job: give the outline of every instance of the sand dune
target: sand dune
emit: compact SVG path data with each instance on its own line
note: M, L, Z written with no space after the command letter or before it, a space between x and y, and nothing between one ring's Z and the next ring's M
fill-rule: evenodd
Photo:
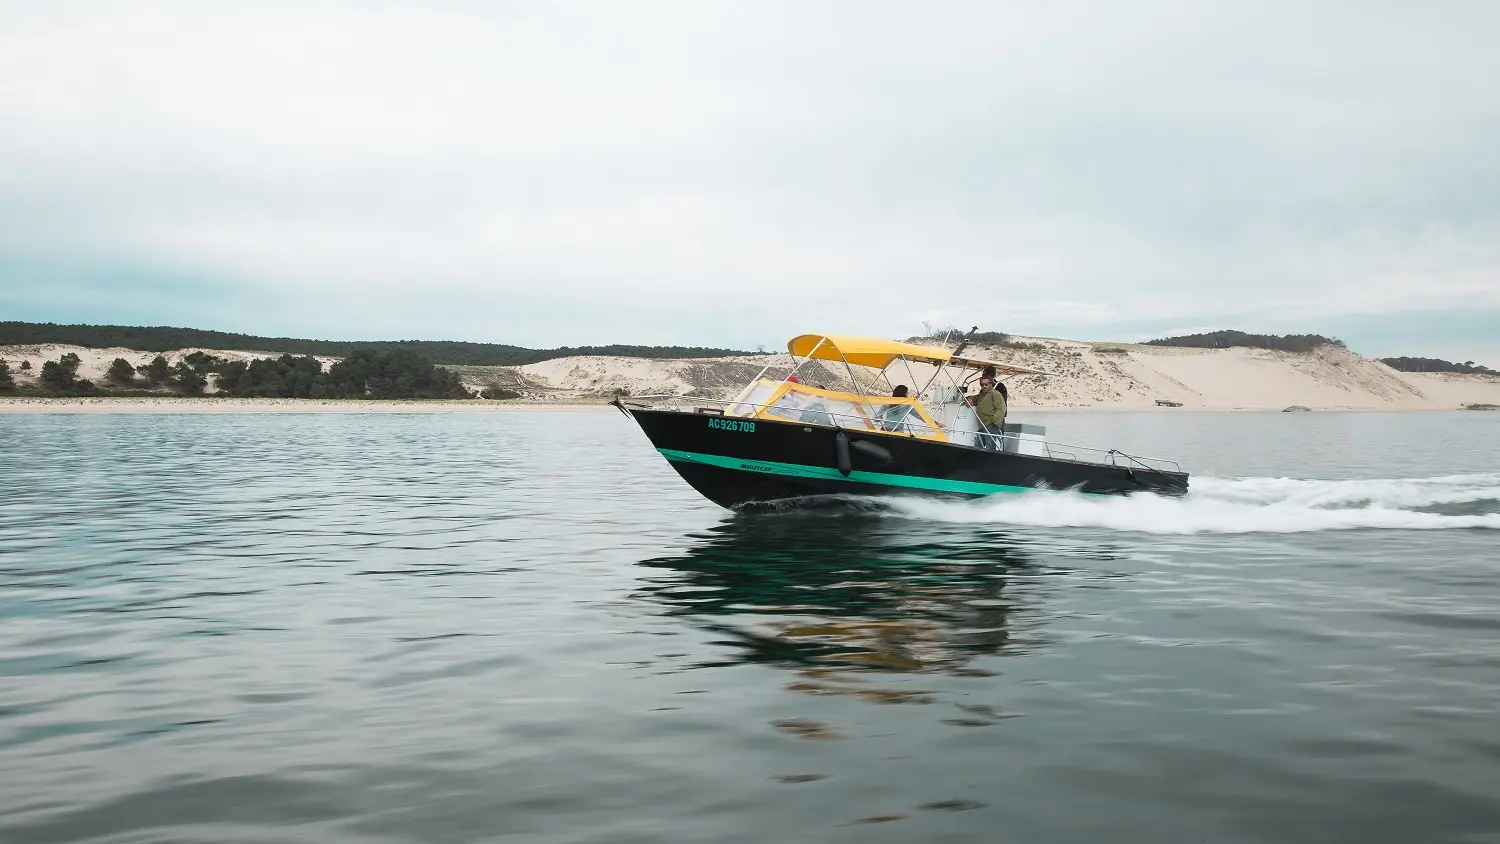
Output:
M1010 381L1014 405L1025 406L1148 408L1159 398L1183 403L1184 408L1213 409L1277 410L1294 405L1327 410L1422 410L1455 409L1470 403L1500 402L1500 376L1404 373L1339 347L1326 346L1307 354L1244 348L1202 349L1042 340L1045 350L1006 354L1006 350L991 350L996 359L1021 361L1060 374L1062 378L1020 378Z
M1279 410L1296 404L1318 410L1456 410L1466 404L1500 404L1500 376L1400 373L1381 363L1331 345L1306 354L1252 349L1198 349L1017 337L1028 348L970 348L972 354L1043 369L1053 376L1018 376L1007 381L1014 407L1138 410L1155 409L1158 398L1182 403L1180 410ZM789 371L791 359L782 354L731 358L660 360L607 357L567 357L519 367L454 366L469 387L502 386L520 391L524 398L505 406L598 404L615 395L688 394L724 399L765 368L777 378ZM12 363L12 372L23 387L34 383L43 362L71 352L81 356L79 375L101 384L111 362L119 356L136 365L148 363L157 353L123 349L94 349L57 345L0 347L0 358ZM0 409L150 407L166 410L190 407L195 400L165 397L161 398L46 400L24 397L0 400ZM805 382L847 390L850 376L842 366L814 363L798 371ZM288 400L231 400L223 408L313 408L313 403ZM187 349L164 354L171 364L195 350L240 360L276 355L264 352ZM425 404L409 402L370 403L323 402L328 409L369 405L413 412ZM914 379L900 366L891 373L893 383L924 381L931 371L914 367ZM499 402L427 403L437 407L499 407ZM20 360L31 361L30 372L18 371Z
M1198 349L1016 337L1041 348L1025 349L973 347L972 354L1055 372L1054 377L1020 376L1007 380L1016 407L1127 409L1155 409L1158 398L1182 403L1183 408L1223 410L1280 410L1296 404L1316 409L1379 410L1424 410L1457 409L1468 403L1500 403L1500 377L1402 372L1332 345L1307 354L1241 348ZM619 389L630 394L683 393L722 398L728 396L769 362L775 375L785 373L791 363L786 354L748 358L656 361L615 358L563 358L516 369L532 390L564 395L607 394ZM843 388L850 380L838 367L820 366L815 372L801 371L805 381ZM891 374L893 383L924 381L932 370L915 366L913 379L899 366Z

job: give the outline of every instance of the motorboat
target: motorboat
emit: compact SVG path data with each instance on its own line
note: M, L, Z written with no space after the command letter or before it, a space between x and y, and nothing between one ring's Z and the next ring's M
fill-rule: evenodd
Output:
M1000 381L1021 375L1059 376L1037 369L964 355L965 342L955 349L867 337L803 333L787 343L793 366L781 377L768 377L770 363L732 399L720 400L684 394L617 397L612 404L638 423L648 440L686 482L711 501L730 509L850 496L910 494L968 498L1041 490L1117 495L1144 492L1179 496L1188 490L1188 475L1173 461L1047 440L1045 425L1006 423L998 434L982 430L968 385L986 373Z

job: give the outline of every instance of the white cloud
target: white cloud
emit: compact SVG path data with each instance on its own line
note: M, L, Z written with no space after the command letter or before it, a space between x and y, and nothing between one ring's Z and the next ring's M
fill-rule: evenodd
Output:
M1021 4L134 2L0 5L0 263L23 261L32 273L85 264L201 280L201 295L163 304L160 322L203 322L201 305L234 290L238 330L363 337L370 331L539 344L602 342L774 343L800 329L911 333L922 320L1078 334L1125 324L1185 324L1229 313L1298 320L1283 330L1313 330L1323 316L1439 307L1500 308L1500 159L1488 149L1500 129L1500 57L1490 44L1500 9L1490 4L1059 3ZM77 297L58 270L58 311Z

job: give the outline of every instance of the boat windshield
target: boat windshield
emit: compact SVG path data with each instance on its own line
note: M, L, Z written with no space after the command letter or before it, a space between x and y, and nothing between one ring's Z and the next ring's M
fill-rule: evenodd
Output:
M726 409L728 415L783 420L856 429L902 433L920 437L941 438L940 428L917 399L905 397L877 397L824 389L798 383L759 379L746 388Z

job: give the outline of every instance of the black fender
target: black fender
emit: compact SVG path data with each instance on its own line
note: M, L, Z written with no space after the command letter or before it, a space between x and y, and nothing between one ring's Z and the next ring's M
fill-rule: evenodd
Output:
M849 439L846 434L841 431L835 436L836 465L841 475L848 477L852 470Z
M853 451L883 466L888 466L895 460L889 450L879 444L865 440L851 442L850 447Z

